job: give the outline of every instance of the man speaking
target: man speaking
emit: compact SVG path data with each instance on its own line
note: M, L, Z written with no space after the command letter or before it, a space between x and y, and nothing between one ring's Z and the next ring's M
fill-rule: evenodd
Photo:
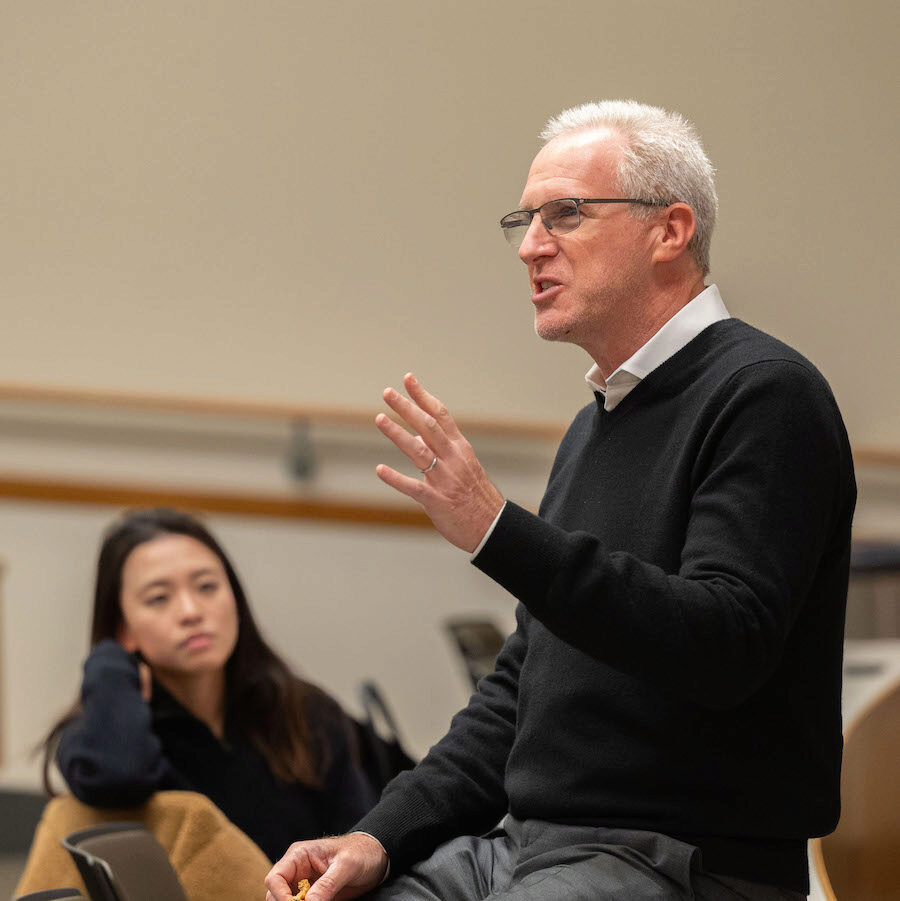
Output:
M370 895L378 901L440 899L515 901L801 898L808 892L807 839L833 830L839 817L841 658L855 484L846 432L829 386L811 363L783 343L730 316L715 285L705 286L717 202L711 166L693 129L681 116L630 101L605 101L567 110L547 123L517 210L501 218L501 229L528 270L536 331L543 339L576 343L594 362L586 378L595 398L574 419L559 449L538 516L505 499L490 481L446 408L409 374L404 381L409 398L389 388L384 399L415 434L381 414L376 425L424 474L415 480L381 464L381 480L421 504L439 532L517 599L517 624L490 674L422 762L390 783L380 803L346 836L294 844L266 878L271 899L286 901L301 877L314 881L307 901Z

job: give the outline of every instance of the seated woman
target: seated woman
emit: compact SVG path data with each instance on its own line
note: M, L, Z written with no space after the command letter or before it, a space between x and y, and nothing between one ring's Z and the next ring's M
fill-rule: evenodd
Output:
M195 518L166 508L131 512L108 530L99 555L91 636L92 649L85 663L80 701L51 731L45 745L45 778L52 754L75 797L95 807L137 806L158 789L187 789L205 794L274 861L294 840L345 831L374 804L373 791L356 765L350 722L337 703L319 688L295 676L261 637L233 566L213 536Z

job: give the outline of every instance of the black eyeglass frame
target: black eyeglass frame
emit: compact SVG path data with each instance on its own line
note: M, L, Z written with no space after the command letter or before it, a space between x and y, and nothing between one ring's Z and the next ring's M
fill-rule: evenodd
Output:
M514 229L524 227L529 228L535 214L540 215L542 223L547 231L552 234L554 227L547 224L541 211L547 205L564 201L569 201L575 203L575 209L578 214L578 222L573 228L561 233L567 234L577 229L581 222L580 205L585 204L635 204L649 206L669 206L673 202L667 201L656 201L644 199L620 198L586 198L565 197L551 199L542 204L538 208L517 210L510 212L502 217L499 224L509 242L515 246L514 235ZM530 214L527 223L521 222L504 224L509 217L524 213Z

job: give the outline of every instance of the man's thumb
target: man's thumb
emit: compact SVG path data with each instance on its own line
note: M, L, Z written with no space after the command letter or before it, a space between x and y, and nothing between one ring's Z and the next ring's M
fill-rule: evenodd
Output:
M334 859L327 869L314 883L306 895L306 901L331 901L346 884L348 880L347 870L349 866L338 859Z

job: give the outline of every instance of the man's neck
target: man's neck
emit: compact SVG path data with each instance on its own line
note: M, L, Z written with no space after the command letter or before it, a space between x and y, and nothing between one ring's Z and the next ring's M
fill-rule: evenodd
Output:
M636 302L632 307L633 315L621 319L621 327L614 336L602 335L596 346L585 348L597 364L604 381L643 346L677 313L706 288L701 275L695 281L665 287L643 302Z

